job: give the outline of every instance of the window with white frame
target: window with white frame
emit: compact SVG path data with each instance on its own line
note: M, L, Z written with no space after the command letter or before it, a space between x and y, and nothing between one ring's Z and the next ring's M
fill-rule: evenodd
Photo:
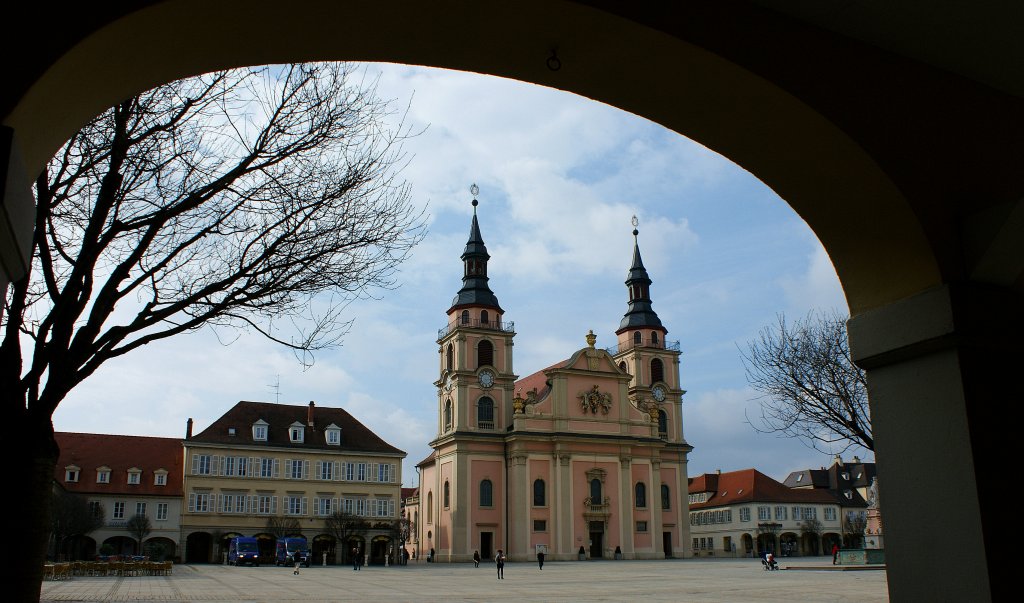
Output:
M304 426L294 424L289 428L290 440L293 443L302 443L304 440Z
M260 464L260 478L269 478L273 477L274 459L268 458L259 458Z
M244 495L238 494L235 498L235 503L234 512L239 514L248 512L251 504L250 501L251 497Z
M783 521L787 520L787 509L784 505L780 505L775 507L775 520L779 521Z
M817 509L814 507L803 507L803 517L805 520L810 519L814 520L817 519Z
M209 493L194 493L190 495L189 511L200 513L211 512L211 499L212 495Z
M222 465L222 474L225 476L235 476L236 458L234 457L227 456L223 458Z
M65 481L71 483L77 483L79 480L80 472L80 468L76 466L68 466L65 470Z
M235 499L237 495L230 493L221 494L219 509L221 513L233 513L235 508Z
M130 485L136 485L140 484L141 480L141 472L137 470L129 470L127 477L127 483Z
M211 455L205 454L193 454L192 470L192 474L197 475L211 475L212 459Z
M305 515L305 498L297 495L288 495L285 500L286 504L285 509L285 513L289 515Z
M317 516L329 516L333 513L332 504L332 498L326 497L315 499L315 508Z
M168 503L157 503L157 507L156 520L160 521L164 521L168 519Z
M375 498L373 504L374 507L373 512L373 516L378 517L392 517L394 506L393 500L384 498Z
M326 443L329 445L340 445L341 439L341 429L332 424L325 430L326 436Z
M636 532L647 532L648 530L648 526L647 521L637 521L636 524Z
M289 471L289 477L292 479L304 479L304 465L308 462L301 460L292 460L288 463Z
M343 474L342 479L348 481L354 481L355 477L355 464L350 462L344 462L343 465Z
M268 433L268 424L261 420L253 424L252 429L253 436L253 440L258 441L267 441Z
M389 483L394 482L395 476L395 465L393 464L380 463L378 466L378 482Z
M749 507L743 507L738 511L740 511L739 516L741 522L747 522L751 521L751 513Z
M355 515L360 516L366 516L368 511L367 506L367 498L355 498Z
M771 520L771 508L768 506L758 506L758 515L759 521L766 521Z
M317 471L318 479L323 480L330 480L334 479L334 462L330 461L317 461Z
M89 501L89 507L91 515L95 517L102 517L104 513L102 503L98 501Z
M357 463L357 470L356 481L366 481L367 474L366 469L366 463Z
M110 483L110 478L111 470L106 467L102 467L97 470L97 475L96 482L100 484L105 484Z
M276 511L276 497L269 495L261 494L256 496L257 506L256 504L257 513L266 515L269 514L274 514Z
M355 515L355 504L353 498L343 498L342 501L342 511L346 514L351 515Z
M125 519L125 509L126 503L121 501L113 503L112 519Z
M791 510L792 510L792 519L795 521L800 521L803 519L802 508L797 506L793 506Z
M162 470L157 470L154 474L154 485L159 486L165 486L167 483L167 477L168 471L160 469Z
M824 510L824 519L827 521L836 521L836 512L835 508L831 507L826 507Z
M135 515L145 516L147 509L147 502L137 502L136 505Z

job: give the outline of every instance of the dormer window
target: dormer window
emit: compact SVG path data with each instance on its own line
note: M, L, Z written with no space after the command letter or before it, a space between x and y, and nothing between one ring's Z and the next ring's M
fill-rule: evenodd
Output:
M843 494L847 499L852 500L852 491L848 490L845 490Z
M290 426L289 431L289 438L292 443L304 443L304 425L298 422L295 422Z
M799 474L796 479L797 482L801 482L802 480L803 474Z
M73 465L65 467L65 481L69 483L76 483L79 481L80 471L80 467Z
M167 483L167 479L168 471L164 469L159 469L154 472L154 485L159 486L165 486Z
M104 466L97 469L97 473L96 482L100 484L105 484L110 483L110 475L111 471L109 467Z
M841 475L843 480L848 481L849 481L850 477L850 474L847 472L842 472L842 474Z
M252 424L253 441L267 441L268 431L268 424L261 419Z
M333 423L326 427L325 432L326 442L328 445L339 446L341 442L341 428Z
M128 485L137 485L141 483L141 470L134 467L128 470L127 481Z

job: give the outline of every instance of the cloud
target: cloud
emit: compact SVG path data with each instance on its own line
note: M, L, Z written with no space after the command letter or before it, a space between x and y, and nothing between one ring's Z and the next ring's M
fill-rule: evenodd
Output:
M795 315L802 315L813 309L838 310L844 314L848 312L848 307L834 267L826 252L819 242L815 238L816 246L807 259L806 271L798 275L789 274L782 277L779 283L784 292L789 311Z

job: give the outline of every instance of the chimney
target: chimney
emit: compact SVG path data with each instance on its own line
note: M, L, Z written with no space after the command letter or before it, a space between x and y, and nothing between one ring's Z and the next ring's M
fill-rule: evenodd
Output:
M716 473L717 475L721 475L721 469L716 469Z
M858 456L855 455L852 460L852 463L857 464L858 464L861 462Z
M186 440L191 439L193 431L193 419L189 418L187 421L187 425L185 438Z
M308 426L312 429L314 426L314 410L315 406L314 401L310 401L309 404L307 416L307 420Z
M835 464L841 467L843 466L843 461L840 454L836 454L835 457Z

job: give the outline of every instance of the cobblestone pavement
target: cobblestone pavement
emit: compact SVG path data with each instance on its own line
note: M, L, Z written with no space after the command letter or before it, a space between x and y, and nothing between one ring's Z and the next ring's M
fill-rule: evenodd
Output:
M359 573L345 566L303 568L297 576L290 567L232 567L216 565L176 565L171 576L81 577L43 583L41 601L184 601L267 602L372 601L431 603L442 601L488 602L493 601L580 602L758 602L871 603L888 601L885 570L836 571L828 559L792 562L782 561L782 571L764 572L758 559L633 561L547 562L542 571L533 563L507 563L504 580L497 580L493 565L413 563L404 567L365 567Z

